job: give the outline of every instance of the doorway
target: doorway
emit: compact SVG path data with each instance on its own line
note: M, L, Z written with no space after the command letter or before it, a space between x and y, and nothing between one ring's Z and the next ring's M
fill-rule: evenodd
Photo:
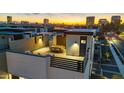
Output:
M80 39L80 56L85 56L86 50L87 40L87 36L81 36Z

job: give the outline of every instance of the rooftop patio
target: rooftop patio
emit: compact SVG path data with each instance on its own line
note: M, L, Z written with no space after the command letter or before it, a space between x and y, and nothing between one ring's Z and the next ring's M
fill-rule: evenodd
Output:
M55 46L60 48L64 51L60 53L52 52L50 48L48 47L41 48L33 51L32 50L33 54L45 55L49 54L50 55L54 55L55 57L59 57L64 58L77 60L82 61L84 60L84 57L80 56L71 56L66 54L66 49L62 46Z

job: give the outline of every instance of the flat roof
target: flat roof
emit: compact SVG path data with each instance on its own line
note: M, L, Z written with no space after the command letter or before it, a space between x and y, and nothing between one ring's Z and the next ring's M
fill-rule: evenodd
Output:
M54 32L61 33L59 32L67 34L80 35L93 35L95 31L96 32L99 32L99 29L55 29L51 32Z
M22 32L29 31L33 31L35 29L29 28L17 28L5 27L0 27L0 33L1 31L5 31L18 32Z
M81 29L83 28L79 29L65 29L67 28L63 29L64 28L60 29L53 29L53 31L61 31L66 32L64 31L68 32L67 31L80 32L95 32L93 31L99 32L99 31L98 27L97 29Z
M93 32L97 31L97 29L67 29L67 32Z
M44 26L41 24L30 24L32 23L28 24L18 23L14 24L12 23L8 24L4 23L0 25L0 26L5 27L9 26L12 27L19 26L32 27L39 27L40 28Z
M0 32L0 35L17 35L26 34L30 34L27 32L15 32L3 31L5 32Z

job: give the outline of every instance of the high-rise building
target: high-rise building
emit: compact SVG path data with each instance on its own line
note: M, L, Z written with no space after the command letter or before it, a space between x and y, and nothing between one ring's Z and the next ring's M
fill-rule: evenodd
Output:
M121 20L121 16L112 16L111 19L111 31L114 32L118 33L119 34L120 33L119 29L120 29Z
M106 33L110 31L110 27L109 22L107 19L99 19L99 21L98 25L101 32L106 34Z
M111 19L111 23L116 24L120 24L121 22L121 16L112 16Z
M109 23L107 19L99 19L99 25L105 25Z
M12 23L12 16L7 16L7 23Z
M88 28L93 26L95 21L95 16L88 16L86 19L86 24Z
M49 24L49 19L46 19L46 17L43 21L43 22L45 25Z

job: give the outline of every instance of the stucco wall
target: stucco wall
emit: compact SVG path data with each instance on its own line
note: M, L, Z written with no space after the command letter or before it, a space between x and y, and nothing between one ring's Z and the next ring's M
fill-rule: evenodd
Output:
M45 41L41 41L43 40L39 37L43 37L41 36L37 36L36 39L36 43L35 41L35 37L29 38L18 40L13 41L9 42L10 50L15 51L22 52L27 51L31 50L30 51L43 47L44 46L43 42ZM40 38L41 40L39 40Z
M26 78L33 79L83 79L83 73L73 71L57 68L51 67L49 66L50 62L50 57L42 57L27 55L18 53L6 52L7 59L8 71L10 73L14 75Z
M83 73L72 71L58 68L50 67L49 66L48 77L48 78L53 79L83 79Z
M67 55L78 56L80 55L80 37L84 35L66 35L66 46L67 52L66 50L67 54ZM92 36L87 36L87 43L86 47L92 48L90 47L92 47L90 43L91 43L93 39ZM75 44L75 42L76 42L76 43Z
M29 55L22 54L18 53L6 52L7 58L8 72L14 75L15 75L26 78L37 79L46 79L48 74L48 67L50 59L49 57L41 57Z
M79 52L80 46L80 35L66 35L66 47L67 51L66 49L67 55L78 56L79 56L79 54L80 50ZM75 43L76 41L76 45Z
M91 73L92 69L93 62L94 50L94 38L90 36L88 36L87 41L90 43L87 44L87 48L89 48L89 51L87 56L88 58L87 62L84 73L84 77L82 77L86 79L90 78Z

